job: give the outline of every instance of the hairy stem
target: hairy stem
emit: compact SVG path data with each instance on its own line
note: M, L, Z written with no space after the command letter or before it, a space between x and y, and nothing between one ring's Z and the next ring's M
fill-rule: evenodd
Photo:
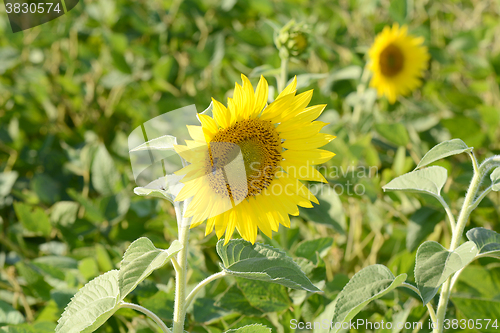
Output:
M184 208L182 213L177 215L179 239L183 246L182 250L177 255L176 279L175 292L174 314L173 321L173 333L184 333L185 309L186 296L187 272L187 258L188 250L189 230L191 218L185 218L184 216L186 209L190 202L189 199L184 202L183 207ZM176 206L176 211L177 213L181 210Z
M184 306L184 311L186 311L192 301L197 293L205 286L209 283L219 278L220 278L227 274L224 270L220 272L212 275L208 277L199 283L190 293L186 299Z
M483 192L476 201L474 201L482 180L485 175L494 167L500 165L500 156L498 155L487 159L478 167L474 154L470 154L473 159L474 171L474 175L472 179L461 209L456 226L454 229L450 246L449 251L454 251L458 246L462 236L470 214L475 207L479 204L480 199L484 198L487 193ZM442 286L437 311L437 327L432 331L435 333L442 333L446 311L452 287L452 277L449 277Z
M144 314L157 323L160 327L164 333L171 333L171 332L161 319L155 314L149 310L139 305L131 303L121 302L120 307L124 308L128 308L136 310Z

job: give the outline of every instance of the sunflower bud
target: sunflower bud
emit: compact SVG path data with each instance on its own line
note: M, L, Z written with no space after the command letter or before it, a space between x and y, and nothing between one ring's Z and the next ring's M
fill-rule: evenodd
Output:
M279 51L282 58L297 57L305 54L309 45L309 29L307 25L302 22L297 24L294 20L292 20L284 26L277 34L275 37L275 43Z

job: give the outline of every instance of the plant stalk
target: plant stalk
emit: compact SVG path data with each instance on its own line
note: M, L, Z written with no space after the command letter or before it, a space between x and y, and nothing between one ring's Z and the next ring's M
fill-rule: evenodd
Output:
M175 293L174 313L173 320L173 328L172 333L184 333L185 309L186 296L187 274L187 264L188 246L189 234L191 218L186 218L184 217L186 209L191 201L190 199L183 202L183 209L182 213L177 215L178 227L178 237L183 246L182 250L177 255L177 261ZM176 208L176 213L180 213L180 209Z
M144 314L154 321L161 328L164 333L171 333L171 332L161 319L155 314L149 310L139 305L131 303L122 302L119 307L133 309L140 312Z
M278 93L280 93L285 89L288 78L288 63L289 59L286 57L282 56L281 59L280 76L278 82Z
M497 155L487 159L478 167L474 156L473 160L474 166L474 175L464 200L457 222L456 227L454 228L449 251L454 251L458 246L462 236L470 214L479 203L478 200L474 201L482 180L485 175L494 167L500 165L500 156ZM452 277L449 277L442 286L436 315L437 319L437 327L433 329L433 333L442 333L443 331L445 317L448 303L452 287Z
M205 286L209 283L219 278L220 278L227 274L224 270L220 272L212 275L208 277L199 283L190 293L186 299L184 306L184 310L186 313L187 309L197 293Z

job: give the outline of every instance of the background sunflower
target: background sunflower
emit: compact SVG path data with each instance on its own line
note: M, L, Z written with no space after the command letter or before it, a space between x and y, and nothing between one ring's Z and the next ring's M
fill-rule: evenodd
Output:
M398 95L406 95L422 84L421 79L423 75L423 71L427 68L429 57L427 47L423 46L424 41L424 37L415 37L407 33L407 26L400 27L396 22L392 27L386 26L381 33L376 36L375 40L368 53L369 57L368 67L373 73L370 86L376 88L379 96L385 95L388 99L390 103L394 103Z

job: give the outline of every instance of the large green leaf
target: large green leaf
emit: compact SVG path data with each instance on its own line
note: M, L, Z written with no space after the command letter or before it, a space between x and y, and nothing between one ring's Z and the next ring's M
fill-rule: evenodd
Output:
M252 245L251 243L241 239L236 240L232 240L225 246L223 245L224 241L222 238L217 244L217 251L223 262L223 268L228 274L249 279L258 280L280 284L295 289L301 289L313 292L321 291L312 284L294 261L284 253L268 245L256 243Z
M475 243L479 251L478 256L485 257L491 257L500 258L500 235L494 231L488 229L482 228L473 228L466 233L467 238L471 241Z
M440 192L447 179L447 171L445 168L437 166L432 166L427 168L407 173L396 178L391 181L383 187L384 191L388 190L393 191L401 191L425 193L432 195L436 197L440 197Z
M91 281L78 291L66 308L58 322L55 332L58 333L89 333L94 331L99 327L119 309L120 293L118 283L118 270L112 270L98 277Z
M271 333L271 329L261 324L255 324L253 325L249 325L236 329L232 329L225 332L226 333Z
M415 270L415 277L417 286L420 291L424 305L428 303L435 295L440 287L450 275L465 267L474 259L478 252L478 248L474 243L470 241L463 244L454 251L449 251L440 244L433 241L427 241L422 244L417 251Z
M402 274L395 277L388 268L382 265L373 265L365 268L356 273L342 290L334 301L336 305L326 307L330 312L329 317L321 317L331 321L333 327L329 333L336 333L341 329L342 323L347 322L354 318L370 301L381 297L401 285L407 278L407 274Z
M132 243L128 248L125 253L121 264L118 278L120 294L121 299L125 298L126 295L136 288L138 284L146 278L155 270L161 267L174 255L182 249L182 245L179 241L175 240L167 250L157 249L149 239L145 237L141 237Z
M416 168L417 169L421 168L443 158L454 155L472 151L474 147L468 147L462 140L458 139L454 139L442 142L435 146L430 150L426 153L419 163Z

